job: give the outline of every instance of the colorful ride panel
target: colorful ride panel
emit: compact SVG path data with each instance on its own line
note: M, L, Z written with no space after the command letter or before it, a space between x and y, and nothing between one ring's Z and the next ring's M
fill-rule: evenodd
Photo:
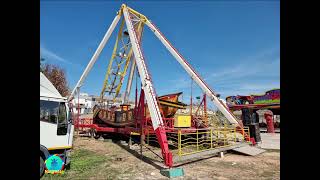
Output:
M266 92L266 93L262 95L258 95L242 96L239 95L235 96L230 96L226 97L226 101L229 108L230 107L237 105L245 105L249 104L262 105L267 105L280 104L280 89L275 89L267 91Z

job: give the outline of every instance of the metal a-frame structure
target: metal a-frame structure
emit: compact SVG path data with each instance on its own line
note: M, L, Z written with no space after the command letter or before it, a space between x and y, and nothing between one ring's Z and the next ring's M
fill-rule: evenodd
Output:
M160 146L165 165L172 167L173 164L172 159L172 154L169 150L168 145L165 127L162 118L157 101L157 97L147 68L140 44L142 33L142 29L144 25L150 28L151 30L189 75L200 87L206 95L224 115L230 123L242 127L238 122L236 118L218 98L215 93L198 74L178 51L172 45L152 22L147 17L140 13L123 4L117 14L92 57L72 92L69 98L71 101L77 91L78 92L86 77L92 68L109 39L111 35L121 18L123 17L119 33L121 33L125 23L127 28L128 42L122 47L123 53L116 54L120 35L118 37L108 68L101 95L102 98L106 90L109 94L113 92L117 95L121 87L124 75L126 72L131 60L131 65L125 97L125 102L131 89L132 77L135 67L137 67L140 76L142 87L146 100L150 114L153 128L156 134L157 139ZM124 64L124 67L121 72L119 65L116 73L112 74L112 62L119 54L120 60L117 64ZM112 76L120 76L120 78L114 78L110 82L109 78ZM123 55L126 53L126 57Z

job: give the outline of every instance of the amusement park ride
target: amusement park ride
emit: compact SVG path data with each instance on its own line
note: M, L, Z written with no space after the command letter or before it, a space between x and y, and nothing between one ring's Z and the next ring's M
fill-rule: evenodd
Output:
M259 123L259 121L258 116L256 112L259 110L269 110L273 119L273 115L280 115L280 89L271 89L273 90L266 91L265 94L261 95L257 95L241 96L240 95L234 96L230 96L226 97L227 107L232 111L242 110L242 119L244 124L248 124L253 123L250 121L256 121L254 122ZM272 119L272 123L275 128L279 128L280 126L280 122L276 122L275 124ZM247 115L246 114L250 117L251 116L252 118L247 123L246 118L243 117ZM271 124L269 123L267 122L267 124Z
M261 95L240 96L230 96L226 97L226 101L229 108L233 110L238 110L243 108L262 109L268 109L275 112L273 113L275 114L279 113L276 110L280 111L280 89L274 89L267 91L265 94Z
M242 132L244 143L250 142L250 136L245 132L245 128L229 110L227 106L218 98L216 94L198 74L195 70L177 50L172 45L152 22L145 16L125 5L122 5L98 47L73 90L69 98L69 102L80 92L80 88L89 72L95 63L117 25L120 21L119 30L107 71L100 96L101 99L100 104L94 107L92 124L85 124L81 127L87 127L92 129L97 137L106 133L114 133L130 135L139 134L143 139L146 134L154 134L161 149L164 164L169 167L173 167L173 155L169 148L168 133L176 133L180 143L185 140L181 137L187 133L197 133L196 138L196 147L199 152L200 135L197 132L202 132L201 138L205 141L209 142L209 149L221 143L216 141L220 136L215 134L218 130L211 127L205 122L207 118L195 118L192 114L185 116L181 116L175 119L175 114L178 109L184 109L187 105L178 101L179 93L161 96L157 96L147 67L145 62L145 58L141 48L144 27L147 26L161 42L202 90L204 93L204 103L206 103L205 99L209 98L225 117L228 121L228 127L234 128L233 133ZM103 101L103 97L107 94L114 98L118 97L125 78L127 76L127 81L123 98L122 103L120 107L111 103L106 105ZM138 92L137 84L135 91L135 103L133 108L128 102L132 87L134 77L141 79L141 90ZM179 143L179 155L184 154ZM180 123L184 121L189 122L190 126L188 123ZM74 125L80 127L78 123Z

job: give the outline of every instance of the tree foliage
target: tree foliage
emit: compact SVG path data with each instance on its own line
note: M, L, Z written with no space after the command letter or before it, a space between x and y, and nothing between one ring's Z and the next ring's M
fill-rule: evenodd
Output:
M61 68L55 65L50 64L46 64L42 67L40 67L40 71L41 69L43 73L51 82L62 96L64 97L69 95L70 91L68 87L67 79L66 78L65 71Z

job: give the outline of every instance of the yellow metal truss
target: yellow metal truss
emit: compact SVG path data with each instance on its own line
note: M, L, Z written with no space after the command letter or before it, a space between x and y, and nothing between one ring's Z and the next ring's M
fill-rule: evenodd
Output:
M121 41L123 37L123 30L125 19L124 21L124 17L121 22L120 28L118 34L109 63L105 77L102 90L100 94L100 102L103 102L103 98L106 92L110 94L114 93L113 97L113 101L114 103L117 96L118 96L122 86L123 82L123 80L127 72L128 67L131 61L131 56L132 58L133 51L131 45L128 49L124 49L126 50L130 49L128 54L125 58L125 60L120 62L116 62L115 59L117 57L119 49L119 41ZM144 24L144 18L141 18L139 22L136 26L135 28L138 34L140 35L139 42L141 41L143 28ZM114 64L115 65L117 69L115 74L112 70ZM122 14L122 8L119 13ZM114 88L116 90L113 92Z

